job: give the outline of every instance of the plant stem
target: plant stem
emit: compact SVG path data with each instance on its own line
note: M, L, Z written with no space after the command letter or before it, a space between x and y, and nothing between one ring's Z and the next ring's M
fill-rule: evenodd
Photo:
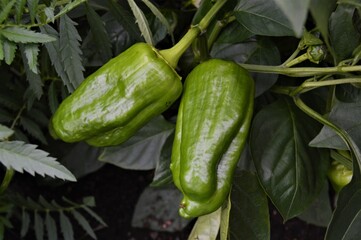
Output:
M301 50L299 47L292 53L292 54L285 62L280 65L283 66L287 66L288 63L295 59Z
M306 60L308 60L308 55L309 54L305 53L296 58L288 61L288 62L283 64L282 66L286 67L290 67L300 63Z
M204 31L205 31L208 26L217 13L228 0L218 0L207 13L202 19L199 24L192 26L188 31L177 44L172 47L172 48L159 51L160 55L166 60L171 67L175 68L178 64L179 59L197 37Z
M8 186L10 183L14 174L14 170L10 168L9 167L6 171L5 175L2 182L0 186L0 194L3 194L8 187Z

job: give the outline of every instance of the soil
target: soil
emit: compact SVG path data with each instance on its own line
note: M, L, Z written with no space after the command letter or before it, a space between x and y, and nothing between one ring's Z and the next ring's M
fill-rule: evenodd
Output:
M134 171L126 170L110 165L106 165L99 170L82 178L76 183L68 183L59 187L49 189L49 187L38 187L37 191L49 199L59 198L65 196L75 202L81 202L82 198L86 196L94 196L96 201L96 206L93 210L108 224L108 227L97 229L96 224L91 225L96 229L97 238L103 240L185 240L190 232L194 223L192 221L183 231L174 233L158 232L147 229L132 228L131 221L133 212L138 199L144 188L152 181L153 175L153 171ZM271 231L271 240L322 240L326 229L310 225L298 219L291 220L283 224L281 217L272 205L270 205ZM17 182L27 180L26 184L29 184L33 178L24 175L20 175ZM91 237L78 235L76 239L91 239ZM13 231L10 240L17 239ZM34 195L34 191L29 189L23 193L29 192ZM29 236L25 239L36 239L32 236ZM83 232L80 228L78 232Z

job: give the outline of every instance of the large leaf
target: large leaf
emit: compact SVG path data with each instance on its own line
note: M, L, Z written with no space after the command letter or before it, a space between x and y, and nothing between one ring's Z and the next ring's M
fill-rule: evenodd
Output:
M110 163L122 168L138 170L147 170L154 169L157 161L159 161L161 150L165 142L174 129L174 125L166 121L161 115L153 119L126 142L118 146L112 147L106 147L99 157L99 160Z
M353 24L353 17L355 8L347 5L338 5L336 11L331 15L329 27L331 43L334 49L335 55L338 62L351 57L354 49L360 44L360 35Z
M206 215L200 216L197 220L188 238L188 240L199 239L216 240L219 231L221 218L221 208L220 208L214 212L211 213Z
M290 22L281 9L274 1L264 0L240 0L238 4L235 8L234 14L239 22L246 28L251 32L258 35L275 36L293 36L294 34L293 28Z
M63 166L58 163L55 158L49 157L47 152L37 149L36 150L37 145L28 144L18 141L12 141L10 142L0 142L0 162L6 166L7 168L11 168L21 173L25 171L33 175L36 173L42 176L47 175L54 178L58 178L71 181L76 181L75 177Z
M270 221L267 196L261 186L256 175L247 171L241 171L235 175L233 182L231 194L231 208L229 222L229 237L233 240L240 240L244 239L251 240L263 240L270 239Z
M134 210L132 220L132 227L142 228L146 228L151 229L155 231L164 231L171 232L180 231L189 224L190 220L187 220L183 218L178 214L179 204L182 198L181 192L177 189L173 187L159 188L147 187L142 193L139 198Z
M18 43L45 43L55 41L56 39L48 35L23 28L17 27L9 27L0 30L0 34L10 41Z
M308 11L308 7L310 2L310 0L301 0L303 1L295 0L274 0L278 6L279 6L286 17L287 17L291 24L294 32L297 37L301 37L302 36L304 24L306 20Z
M317 134L319 127L317 123L302 112L291 102L284 99L281 99L276 102L265 107L255 116L250 137L250 144L253 160L261 183L266 192L285 220L292 218L302 213L317 197L321 191L326 178L326 173L328 165L328 160L327 151L322 149L312 148L308 146L309 141Z
M346 103L337 101L329 114L328 119L332 122L348 132L357 145L361 147L361 126L360 122L361 112L361 102L350 103ZM309 144L314 147L329 148L345 150L348 150L348 147L343 140L339 137L335 131L326 126L324 126L319 133Z

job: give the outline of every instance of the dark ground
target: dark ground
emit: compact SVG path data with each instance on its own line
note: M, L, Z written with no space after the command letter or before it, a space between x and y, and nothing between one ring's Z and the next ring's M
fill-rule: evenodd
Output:
M44 196L50 199L65 196L75 202L81 202L82 198L86 196L94 196L96 201L96 206L93 210L102 217L104 221L108 224L108 227L96 230L98 240L185 240L191 230L193 222L192 221L184 231L175 233L157 232L147 229L131 228L132 213L139 197L145 187L152 181L153 175L153 171L133 171L125 170L111 165L107 165L94 173L90 174L74 183L67 184L52 190L39 188L37 190ZM282 219L275 209L271 206L270 210L271 222L271 240L319 240L323 239L325 229L310 225L297 219L290 220L285 224L282 223ZM78 229L77 239L92 239L89 237L79 236L79 232L84 232ZM14 233L13 231L9 240L15 240ZM25 174L18 179L27 178ZM25 239L36 239L30 236Z

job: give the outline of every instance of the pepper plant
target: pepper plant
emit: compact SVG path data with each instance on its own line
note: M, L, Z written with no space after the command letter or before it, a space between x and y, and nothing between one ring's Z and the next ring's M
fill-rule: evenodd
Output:
M269 205L273 204L285 222L295 217L326 228L324 239L359 239L361 172L360 132L361 70L361 6L357 0L212 0L192 1L130 0L126 1L72 0L3 0L0 4L0 53L2 80L0 91L0 161L4 166L4 175L0 190L1 198L4 206L0 220L1 232L11 227L11 182L15 172L28 172L74 181L106 163L133 170L154 170L153 188L170 187L183 196L183 200L169 207L179 212L178 218L196 218L195 223L188 239L270 239L273 230L270 226ZM91 170L80 172L76 165L64 160L71 155L83 154L90 149L95 152ZM45 208L45 219L51 209L59 212L60 222L64 221L64 209L39 198L40 207L33 203L32 209L36 212ZM38 214L35 234L38 240L44 238ZM67 155L58 148L65 142L70 142L67 147L75 149ZM74 209L93 205L85 201L82 206L66 200ZM95 234L85 227L88 234L95 239ZM46 226L54 226L53 221L47 220ZM48 227L54 240L58 236ZM23 201L17 201L24 207L30 205ZM102 225L106 225L97 215L96 219ZM59 156L57 161L48 154ZM84 157L77 161L90 160Z

